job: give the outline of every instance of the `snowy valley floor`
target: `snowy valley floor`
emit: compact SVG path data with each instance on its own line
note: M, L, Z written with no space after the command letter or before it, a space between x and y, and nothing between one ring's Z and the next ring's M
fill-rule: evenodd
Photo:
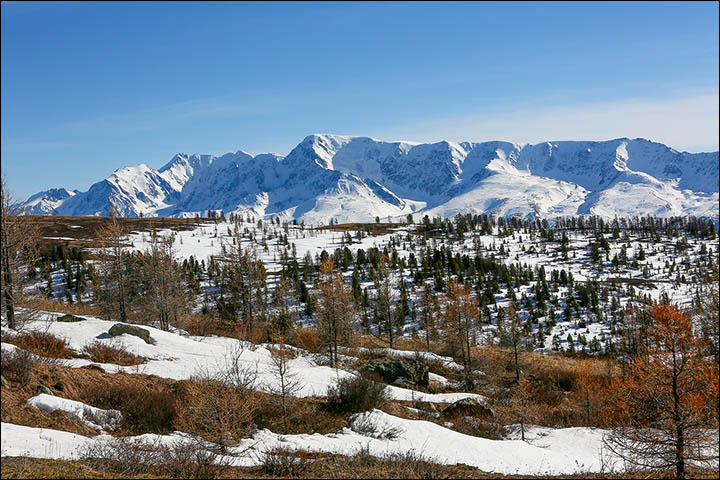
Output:
M329 455L356 458L374 458L380 473L393 473L382 469L382 461L397 462L401 459L427 465L446 466L464 465L463 470L434 471L417 470L417 476L472 476L483 475L556 476L617 475L624 472L622 462L604 453L602 446L603 430L592 428L554 428L535 426L526 427L526 441L521 441L518 429L509 428L504 440L493 440L463 434L431 421L403 418L377 409L346 416L346 426L328 433L279 434L267 429L257 429L220 455L210 454L211 462L226 468L245 468L260 474L267 472L278 452L295 459L275 472L279 475L324 476L317 468ZM44 332L66 340L70 348L78 353L94 341L111 345L146 359L141 365L121 366L109 363L99 364L83 358L52 360L36 358L43 366L71 372L89 372L111 378L118 376L168 381L187 380L198 374L215 374L229 368L229 362L239 361L245 368L257 371L256 390L272 392L278 388L277 379L272 372L271 345L254 345L230 338L190 336L147 327L154 344L128 334L109 336L108 331L115 323L91 317L72 323L55 321L56 314L46 313L41 319L26 326L26 330ZM35 421L41 428L2 421L3 478L10 476L20 464L10 462L12 457L76 461L88 458L84 453L119 440L108 433L120 422L120 412L95 408L64 396L73 396L73 389L55 386L53 395L33 391L37 382L48 382L52 378L46 374L32 380L32 386L23 390L13 385L3 387L3 419L12 418L9 401L32 392L32 397L24 400L27 415L48 415L55 411L65 412L64 421L50 422L47 416ZM300 380L301 387L294 395L301 399L321 398L338 378L355 376L357 372L318 365L315 355L295 348L290 367ZM215 446L181 431L165 435L145 434L122 437L126 445L178 446L189 445L196 450L216 451ZM396 386L388 386L390 400L402 402L421 401L446 404L462 398L473 397L482 403L486 399L481 395L460 392L429 393ZM356 470L328 476L371 476ZM19 347L2 342L3 352L17 351ZM458 367L451 359L437 356L451 369ZM76 434L58 428L70 421ZM410 476L412 472L404 469L395 476ZM15 333L3 328L3 338ZM409 352L385 351L403 356Z

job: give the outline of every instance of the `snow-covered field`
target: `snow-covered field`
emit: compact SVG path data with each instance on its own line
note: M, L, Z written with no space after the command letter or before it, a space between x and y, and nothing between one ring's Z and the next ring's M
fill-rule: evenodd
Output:
M231 338L213 336L209 337L191 336L145 327L156 344L148 344L142 339L128 334L112 337L107 332L116 322L89 317L85 321L68 323L52 321L56 315L45 313L43 319L25 325L25 330L42 331L67 341L69 347L80 353L84 347L96 341L120 348L148 360L139 365L129 366L95 363L110 373L124 372L153 375L176 380L185 380L196 376L221 374L237 367L256 376L255 386L259 390L271 392L278 390L279 380L273 372L273 362L269 344L257 345ZM293 395L299 397L324 396L329 386L335 384L338 378L353 376L355 372L319 365L312 354L299 349L293 349L298 353L297 357L289 361L289 368L299 381L300 389ZM395 400L451 403L461 398L471 397L484 400L483 396L471 393L444 393L432 394L391 385L387 387L389 398ZM89 360L74 358L63 360L64 365L78 368L94 363ZM12 350L19 347L2 342L2 349ZM3 334L15 333L3 327Z
M602 437L607 432L597 429L583 428L550 429L542 427L527 427L528 442L516 439L490 440L462 434L427 421L402 419L378 410L373 410L351 416L349 426L334 434L311 434L279 435L267 430L260 430L236 447L229 449L229 455L217 460L235 466L249 466L261 464L266 453L277 449L298 450L351 455L364 451L374 456L383 457L394 454L415 453L431 462L450 465L461 463L475 467L485 472L521 475L567 475L617 471L620 463L602 456ZM26 456L40 458L79 459L83 451L95 443L112 441L108 434L91 438L57 430L28 427L2 422L2 456ZM171 445L176 442L198 442L179 432L169 435L143 435L130 439L155 444ZM379 432L393 430L397 436L389 439L377 438L367 433L369 428Z
M378 410L352 415L347 427L334 434L312 434L280 435L267 430L258 431L235 447L223 461L242 466L255 465L262 462L264 453L280 448L352 455L363 449L376 456L414 452L431 461L444 464L464 463L489 472L526 475L596 472L601 470L600 448L603 431L586 428L554 429L538 428L537 441L489 440L465 435L431 422L403 419ZM132 335L108 336L107 331L115 323L90 317L75 323L55 322L53 314L45 314L44 318L24 326L28 330L42 331L67 340L71 348L80 351L87 344L96 341L122 348L148 359L143 365L130 367L97 363L107 372L145 373L173 379L186 379L201 373L217 373L228 367L227 362L236 359L246 368L257 372L257 389L266 390L276 387L268 345L254 345L229 338L188 336L147 327L155 344L151 345ZM92 438L61 431L2 423L2 455L46 458L77 459L87 447L96 442L108 441L112 438L103 432ZM290 370L300 378L302 387L297 396L323 396L329 386L339 377L355 375L352 371L315 365L312 354L294 348L297 357L290 362ZM63 410L100 430L111 429L119 420L119 412L105 411L79 402L43 394L31 398L27 404L46 411ZM481 395L466 393L431 394L389 385L389 397L396 400L421 400L437 403L449 403L461 398L485 399ZM187 435L177 432L171 435L140 435L137 439L149 442L191 441ZM82 359L65 359L63 365L80 368L92 362ZM14 345L2 343L2 350L18 349ZM402 355L408 353L384 349L385 353ZM98 419L105 419L106 425L97 425ZM382 432L395 432L384 439ZM435 355L435 360L449 360ZM14 333L5 328L3 334Z

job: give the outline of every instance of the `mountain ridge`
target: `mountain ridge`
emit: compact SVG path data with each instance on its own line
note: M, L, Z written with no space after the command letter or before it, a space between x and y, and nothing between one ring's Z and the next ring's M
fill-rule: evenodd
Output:
M105 179L92 185L88 191L64 195L61 188L37 193L20 205L33 215L107 215L111 207L123 216L203 216L209 210L291 219L313 223L368 221L378 217L398 217L413 213L448 216L460 213L471 213L539 218L586 214L608 217L643 215L667 216L688 215L718 219L718 152L686 153L649 140L622 138L604 141L554 141L528 145L502 141L421 143L398 141L388 142L368 137L316 134L307 136L285 156L274 154L250 154L241 150L220 155L178 153L157 171L144 164L118 169Z

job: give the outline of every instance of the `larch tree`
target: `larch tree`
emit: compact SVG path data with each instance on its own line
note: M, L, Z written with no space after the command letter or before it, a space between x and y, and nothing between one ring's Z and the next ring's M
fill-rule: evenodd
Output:
M375 311L378 321L388 336L389 347L393 349L395 336L394 325L393 305L395 301L395 297L391 280L391 276L388 265L389 259L386 254L382 254L377 267L373 272L373 280L376 290L375 299Z
M707 284L706 289L699 297L693 306L695 311L701 334L706 342L708 348L708 352L714 357L716 363L720 365L720 317L719 319L720 306L719 283L720 279L716 268L710 277L710 282Z
M516 382L520 382L521 376L521 367L519 354L524 342L526 342L531 334L530 329L523 322L515 308L511 307L507 310L507 315L502 324L498 324L497 335L500 346L511 348L512 360L512 367L515 374L515 378Z
M656 304L648 312L652 321L648 329L648 347L645 354L635 359L626 376L613 384L612 420L616 426L604 442L611 452L636 468L655 470L674 470L677 478L686 478L688 465L718 469L718 367L712 356L707 355L707 342L694 334L691 316L674 305Z
M459 283L452 279L448 285L448 291L443 318L444 334L448 343L461 345L461 357L464 370L464 379L466 388L472 389L474 385L472 378L471 336L478 317L478 305L476 297L472 294L472 290L468 285Z
M319 276L314 287L319 291L315 313L317 321L316 325L323 345L327 348L331 364L335 364L338 359L338 346L342 343L346 343L349 339L351 324L355 314L353 298L351 289L347 286L341 274L331 259L327 259L321 263Z
M142 293L140 297L142 307L150 317L156 319L161 329L168 331L171 319L176 322L179 315L188 312L188 299L186 293L180 265L176 262L173 247L173 237L169 235L161 238L154 230L151 235L151 243L141 257L142 287Z
M291 361L293 358L293 352L287 347L281 333L273 336L275 345L270 349L272 362L271 369L276 382L269 386L269 391L274 394L280 397L280 404L283 417L283 426L286 432L288 431L288 408L291 404L293 396L302 389L302 383L298 375L291 366Z
M425 331L425 336L426 348L428 352L431 351L431 340L437 340L437 320L439 316L440 306L436 295L432 290L432 286L429 284L425 284L425 287L421 296L419 304L420 314L420 322L422 327Z
M0 188L0 265L2 271L0 275L0 297L1 309L5 316L9 328L16 329L24 322L33 318L35 312L29 308L17 309L24 297L23 288L27 282L30 269L34 269L38 254L39 230L16 204L15 200L9 191L5 177L3 172Z
M127 321L130 300L132 289L132 278L130 254L124 250L126 242L126 233L119 219L115 210L111 208L106 222L100 229L97 234L98 239L102 242L103 248L97 252L98 263L95 269L94 282L94 291L96 303L107 317L113 319L118 319L123 322Z

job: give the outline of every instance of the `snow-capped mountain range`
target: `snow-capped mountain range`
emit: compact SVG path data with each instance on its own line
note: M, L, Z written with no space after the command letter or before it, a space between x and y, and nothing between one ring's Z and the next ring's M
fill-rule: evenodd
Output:
M205 216L208 210L245 213L258 217L302 220L311 224L326 224L332 219L340 223L402 217L410 213L446 216L467 213L544 218L583 214L607 217L645 215L665 217L687 215L719 219L719 153L685 153L648 140L623 138L606 141L558 141L526 146L502 141L422 144L409 142L387 142L365 137L309 135L285 157L273 154L252 155L241 151L220 156L178 154L157 171L144 164L122 168L84 192L55 189L37 193L22 204L28 214L87 216L107 215L111 206L123 216Z

